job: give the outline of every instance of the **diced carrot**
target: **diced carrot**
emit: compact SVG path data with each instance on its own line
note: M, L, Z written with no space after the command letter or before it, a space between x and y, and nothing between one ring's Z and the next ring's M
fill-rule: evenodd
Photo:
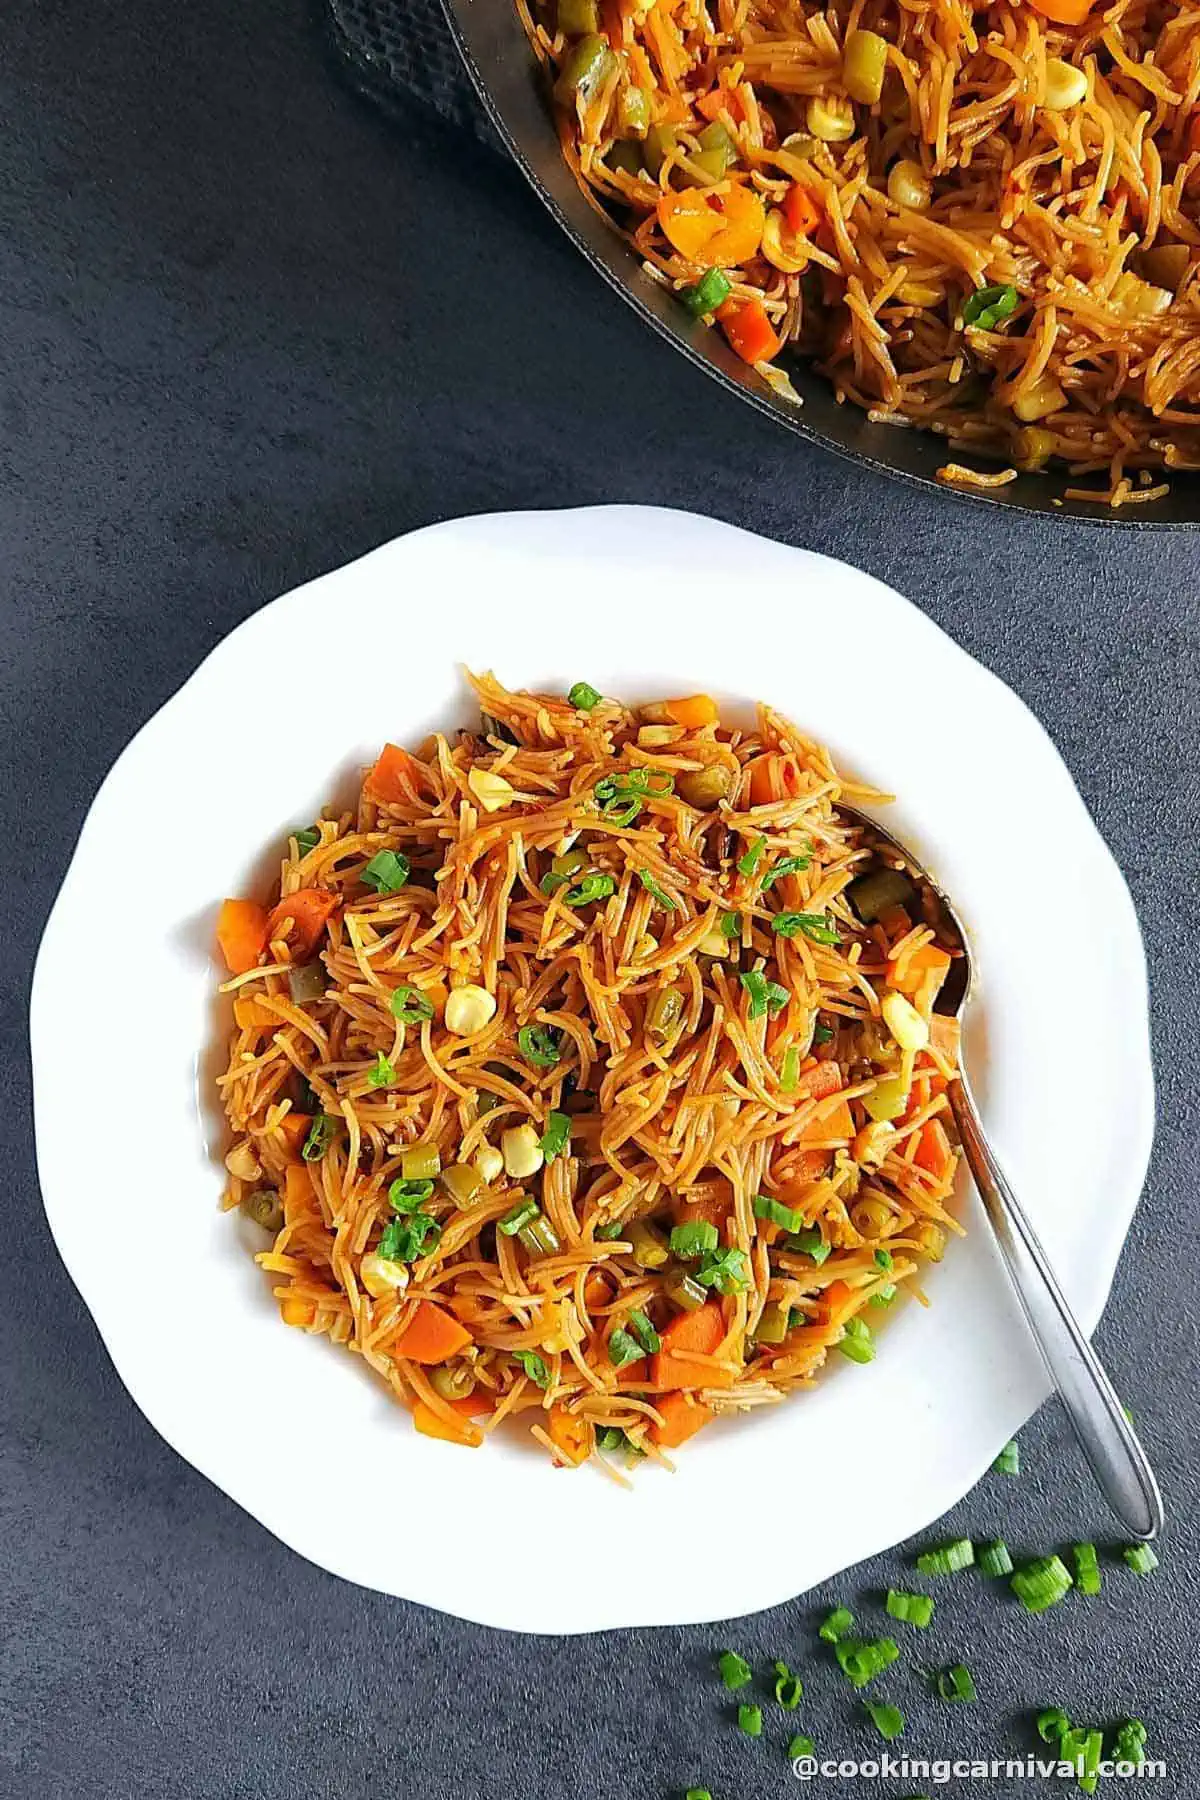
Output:
M840 1066L835 1060L817 1062L800 1073L797 1092L814 1099L825 1098L840 1090L844 1084Z
M931 980L935 981L934 996L948 975L952 960L948 953L932 944L927 944L914 951L904 960L902 968L897 973L897 965L891 960L886 967L890 984L911 999Z
M284 1205L286 1223L290 1225L305 1217L310 1216L315 1211L315 1196L307 1165L301 1161L288 1164L285 1174Z
M724 1340L726 1328L720 1304L710 1300L694 1311L679 1313L661 1332L662 1349L653 1357L652 1378L656 1387L667 1389L729 1386L737 1378L733 1373L710 1368L681 1356L677 1352L684 1351L713 1356Z
M782 348L782 341L774 330L763 304L759 299L744 302L728 300L718 309L717 316L727 339L736 354L749 364L772 360Z
M298 890L280 901L272 910L267 921L267 938L269 942L282 937L287 944L293 963L311 960L328 919L340 904L340 895L325 889L307 888Z
M278 1030L282 1022L277 1014L264 1006L251 995L245 994L236 997L234 1001L234 1014L237 1025L244 1030Z
M589 1275L585 1281L583 1293L584 1300L589 1310L608 1305L612 1301L614 1289L608 1277L602 1272L597 1271Z
M822 1291L819 1301L820 1314L825 1325L839 1326L857 1308L858 1292L845 1281L837 1278Z
M281 1316L285 1324L302 1329L308 1329L315 1322L315 1306L311 1300L302 1295L288 1294L282 1301L280 1305Z
M415 1429L421 1434L468 1447L476 1447L483 1442L482 1433L471 1423L468 1415L462 1413L463 1403L449 1402L455 1412L462 1414L462 1421L457 1425L448 1420L423 1401L417 1400L413 1407L413 1420Z
M780 797L776 787L777 758L769 753L755 758L749 766L748 803L752 806L765 805Z
M781 1196L787 1203L792 1204L789 1196L792 1191L807 1186L823 1177L828 1170L831 1152L824 1150L808 1150L788 1159L788 1179Z
M783 211L788 224L793 233L806 237L821 223L822 212L811 189L800 183L793 183L784 198Z
M441 1307L422 1298L412 1319L390 1346L392 1355L425 1364L437 1364L466 1348L473 1340L471 1334L460 1323Z
M1034 9L1043 16L1057 23L1072 25L1081 24L1091 10L1093 0L1031 0Z
M799 1142L821 1142L835 1138L852 1138L855 1132L855 1126L849 1103L842 1102L830 1112L809 1122L800 1134Z
M226 899L220 908L216 932L218 944L230 974L246 973L256 966L267 941L268 929L268 916L264 908L252 901L241 899Z
M953 1154L947 1134L939 1119L933 1117L921 1129L914 1160L917 1165L933 1175L938 1182L944 1180L949 1173L953 1163Z
M545 1421L545 1428L556 1447L561 1453L564 1463L569 1466L575 1466L592 1454L593 1428L589 1422L576 1413L569 1412L564 1406L556 1405L550 1408Z
M698 1185L695 1189L689 1191L689 1196L678 1200L675 1207L677 1223L708 1222L721 1229L733 1208L734 1200L732 1188L725 1182L713 1182Z
M428 777L411 753L389 742L365 777L364 790L370 798L388 804L398 805L416 800L421 785Z
M298 1157L311 1128L312 1122L311 1115L291 1111L278 1123L290 1156Z
M655 1404L662 1416L663 1424L651 1424L649 1434L653 1442L663 1448L676 1448L697 1432L714 1417L712 1410L701 1405L685 1393L671 1392L657 1398Z
M740 98L735 89L722 86L713 89L696 99L695 104L696 108L707 121L715 121L724 109L737 123L743 119L743 109Z
M664 708L670 720L686 729L692 730L714 725L719 722L719 710L715 701L708 695L699 694L691 696L664 701Z

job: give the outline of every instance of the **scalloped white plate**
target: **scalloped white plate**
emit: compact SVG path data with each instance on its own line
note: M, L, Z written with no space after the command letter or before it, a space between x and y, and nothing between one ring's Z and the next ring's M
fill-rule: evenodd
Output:
M1021 702L897 593L843 564L681 513L620 507L479 517L421 530L273 602L233 632L126 748L97 795L42 942L31 998L37 1150L47 1216L61 1253L134 1400L170 1444L290 1546L335 1574L493 1626L550 1632L701 1621L771 1606L920 1529L964 1495L1047 1389L973 1192L962 1198L969 1233L926 1278L930 1309L907 1299L881 1329L878 1360L864 1368L836 1359L814 1391L775 1409L715 1425L679 1452L677 1474L643 1467L626 1494L592 1470L561 1471L503 1434L475 1453L424 1438L346 1351L282 1326L238 1221L217 1211L222 1175L210 1087L222 1035L210 949L217 903L263 877L287 828L308 818L387 738L402 742L473 717L459 666L492 667L511 685L562 687L579 678L631 699L706 689L735 705L766 697L831 746L842 767L902 796L886 820L936 870L972 928L979 978L967 1054L994 1140L1088 1329L1097 1321L1148 1164L1153 1112L1143 949L1129 893L1048 737ZM767 1492L791 1520L786 1554L725 1556L719 1594L698 1579L691 1558L641 1559L638 1581L607 1579L620 1560L576 1559L580 1544L653 1542L691 1508L736 1527ZM128 978L105 1001L105 1057L114 1081L79 1083L61 1026L77 1012L79 967L97 941L123 964ZM401 1502L435 1528L421 1558L389 1559L379 1524ZM533 1563L512 1553L506 1520L537 1517L543 1551ZM1083 894L1068 933L1054 928L1053 896ZM79 1179L80 1145L92 1145L87 1181Z

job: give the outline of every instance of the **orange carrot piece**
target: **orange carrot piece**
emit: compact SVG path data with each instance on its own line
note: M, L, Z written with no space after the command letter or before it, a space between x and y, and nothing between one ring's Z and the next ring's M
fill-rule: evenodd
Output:
M288 1164L285 1174L284 1207L285 1211L285 1222L290 1225L315 1212L315 1197L307 1165L300 1161Z
M290 894L273 908L267 920L267 941L282 937L286 942L293 961L302 962L311 959L328 919L340 904L340 895L328 890L307 887Z
M309 1329L315 1321L315 1306L311 1300L302 1295L287 1294L280 1304L280 1312L284 1323L295 1328Z
M450 1314L433 1302L421 1299L414 1316L391 1346L392 1355L425 1364L439 1364L462 1350L473 1341L471 1334Z
M845 1281L838 1279L829 1284L821 1293L819 1305L823 1323L829 1326L839 1326L855 1311L858 1301L858 1291Z
M755 758L749 766L748 801L750 806L765 805L780 797L776 787L776 774L777 760L774 755L768 753Z
M794 234L806 237L821 223L822 212L811 189L799 183L793 183L784 198L783 210L787 223Z
M415 1429L421 1434L468 1447L476 1447L482 1443L483 1435L470 1421L469 1416L463 1414L461 1424L455 1425L438 1413L424 1401L418 1400L413 1405L413 1420ZM461 1412L462 1403L449 1402L457 1414Z
M844 1084L839 1064L834 1059L815 1063L799 1075L798 1092L815 1100L825 1098L840 1090Z
M719 720L719 709L711 697L703 694L669 700L664 703L664 709L671 720L685 729L698 729L717 724Z
M298 1158L302 1147L311 1129L312 1116L296 1112L290 1112L278 1123L290 1156Z
M576 1413L571 1413L564 1406L557 1405L550 1408L546 1418L545 1427L553 1443L561 1454L565 1465L573 1467L591 1455L593 1432L590 1423Z
M843 1102L829 1113L809 1122L800 1134L799 1142L803 1143L812 1141L819 1142L834 1138L850 1138L854 1136L855 1127L849 1103Z
M680 1199L675 1206L677 1223L708 1222L720 1229L732 1211L734 1202L732 1189L714 1184L696 1189L696 1198Z
M1082 23L1091 10L1093 0L1029 0L1035 10L1044 17L1060 24L1077 25Z
M922 1127L914 1159L915 1164L930 1173L939 1181L944 1180L949 1173L953 1163L953 1154L948 1137L939 1119L933 1117Z
M787 1204L795 1204L790 1196L825 1176L828 1169L832 1152L825 1150L807 1150L788 1160L788 1178L781 1191L781 1196Z
M650 1424L649 1435L652 1441L663 1448L677 1448L714 1418L713 1412L682 1392L671 1392L657 1398L655 1404L664 1419L662 1424Z
M914 951L905 959L901 973L897 974L897 966L892 960L888 963L887 974L890 984L911 998L931 980L935 982L933 991L935 996L948 974L952 960L948 953L930 943Z
M692 1312L678 1314L661 1332L662 1349L654 1356L652 1363L652 1380L657 1387L668 1389L728 1386L737 1378L731 1373L710 1368L677 1355L680 1350L711 1356L717 1351L725 1337L725 1322L720 1304L711 1300Z
M608 1305L613 1297L613 1285L603 1272L594 1272L585 1279L583 1294L585 1303L590 1310Z
M743 119L743 110L740 98L736 91L726 87L716 87L697 99L695 103L697 109L705 119L711 122L718 118L722 110L727 110L736 123Z
M268 916L264 908L252 901L241 899L226 899L220 908L216 932L218 944L230 974L246 973L255 967L267 942L268 930Z
M244 1030L278 1030L282 1022L276 1014L264 1006L251 995L246 994L237 996L234 1001L234 1014L237 1025Z
M729 343L739 357L749 365L772 360L782 348L782 341L776 333L761 301L754 299L746 302L726 301L718 310L717 315Z
M370 798L383 803L397 805L414 801L424 777L424 772L409 752L389 742L384 747L377 760L365 777L364 790Z

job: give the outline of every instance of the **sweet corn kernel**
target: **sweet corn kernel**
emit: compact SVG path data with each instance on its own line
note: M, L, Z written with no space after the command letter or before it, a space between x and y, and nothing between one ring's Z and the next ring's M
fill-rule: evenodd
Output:
M284 1324L303 1329L309 1329L315 1321L315 1308L312 1301L297 1295L288 1295L281 1303L280 1311Z
M497 811L511 804L515 796L515 790L506 779L489 771L473 768L468 772L467 783L471 791L484 809L489 812Z
M497 1009L497 1003L493 995L480 986L469 984L453 989L450 993L445 1004L444 1021L447 1029L459 1036L470 1036L482 1030L491 1020Z
M229 1173L240 1180L249 1181L257 1179L262 1172L260 1164L249 1141L243 1140L231 1148L224 1158L225 1165Z
M809 260L808 242L791 230L782 211L774 208L767 213L761 244L762 253L767 261L784 273L799 273L807 267Z
M474 1159L475 1166L485 1183L490 1183L496 1180L503 1170L504 1164L502 1155L495 1147L485 1143L480 1146Z
M887 192L893 202L910 210L919 211L927 210L931 202L932 190L930 182L921 164L909 159L901 159L894 164L888 175Z
M852 136L855 130L855 119L852 104L840 95L810 97L806 109L806 123L813 136L824 142L844 141Z
M362 1284L371 1296L378 1299L384 1299L408 1287L409 1271L405 1265L387 1260L372 1252L362 1256L359 1273Z
M916 1010L905 996L897 991L889 991L880 1003L882 1016L897 1044L904 1050L916 1051L925 1048L929 1040L929 1028L927 1022Z
M1049 58L1046 64L1045 93L1042 105L1049 110L1064 110L1079 103L1087 94L1087 76L1083 70L1059 58Z
M538 1137L532 1126L523 1125L504 1131L501 1138L504 1167L508 1175L515 1179L523 1179L536 1173L543 1165L544 1157Z

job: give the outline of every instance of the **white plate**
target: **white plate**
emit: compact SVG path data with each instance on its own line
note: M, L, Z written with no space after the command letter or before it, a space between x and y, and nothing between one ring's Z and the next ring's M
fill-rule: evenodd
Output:
M580 678L632 699L706 689L734 704L765 697L829 744L843 768L902 795L887 822L933 866L971 924L980 975L967 1052L993 1137L1087 1327L1095 1326L1145 1173L1153 1127L1144 959L1131 897L1046 734L1018 699L895 592L842 564L683 514L626 507L476 518L422 530L274 602L238 628L131 742L98 793L43 939L31 1001L38 1159L50 1228L132 1397L170 1444L288 1544L339 1576L495 1626L550 1632L701 1621L773 1605L923 1527L964 1494L1047 1390L973 1194L963 1202L969 1234L926 1279L930 1310L908 1299L886 1323L874 1365L834 1361L816 1390L778 1408L714 1426L679 1453L677 1475L643 1467L626 1494L589 1469L568 1473L502 1436L475 1453L421 1437L350 1354L283 1326L237 1220L218 1212L220 1127L209 1096L221 1035L210 946L219 899L263 881L288 827L305 822L386 739L403 742L474 716L459 665L494 669L509 685L563 687ZM104 1051L105 1071L83 1082L69 1047L82 989ZM670 1533L691 1516L722 1546L720 1583L710 1583ZM391 1553L388 1521L402 1514L428 1523L420 1555ZM772 1554L751 1549L762 1508L789 1527ZM662 1545L627 1574L621 1545ZM540 1539L535 1558L517 1547L530 1520ZM87 975L100 945L108 978L97 988Z

